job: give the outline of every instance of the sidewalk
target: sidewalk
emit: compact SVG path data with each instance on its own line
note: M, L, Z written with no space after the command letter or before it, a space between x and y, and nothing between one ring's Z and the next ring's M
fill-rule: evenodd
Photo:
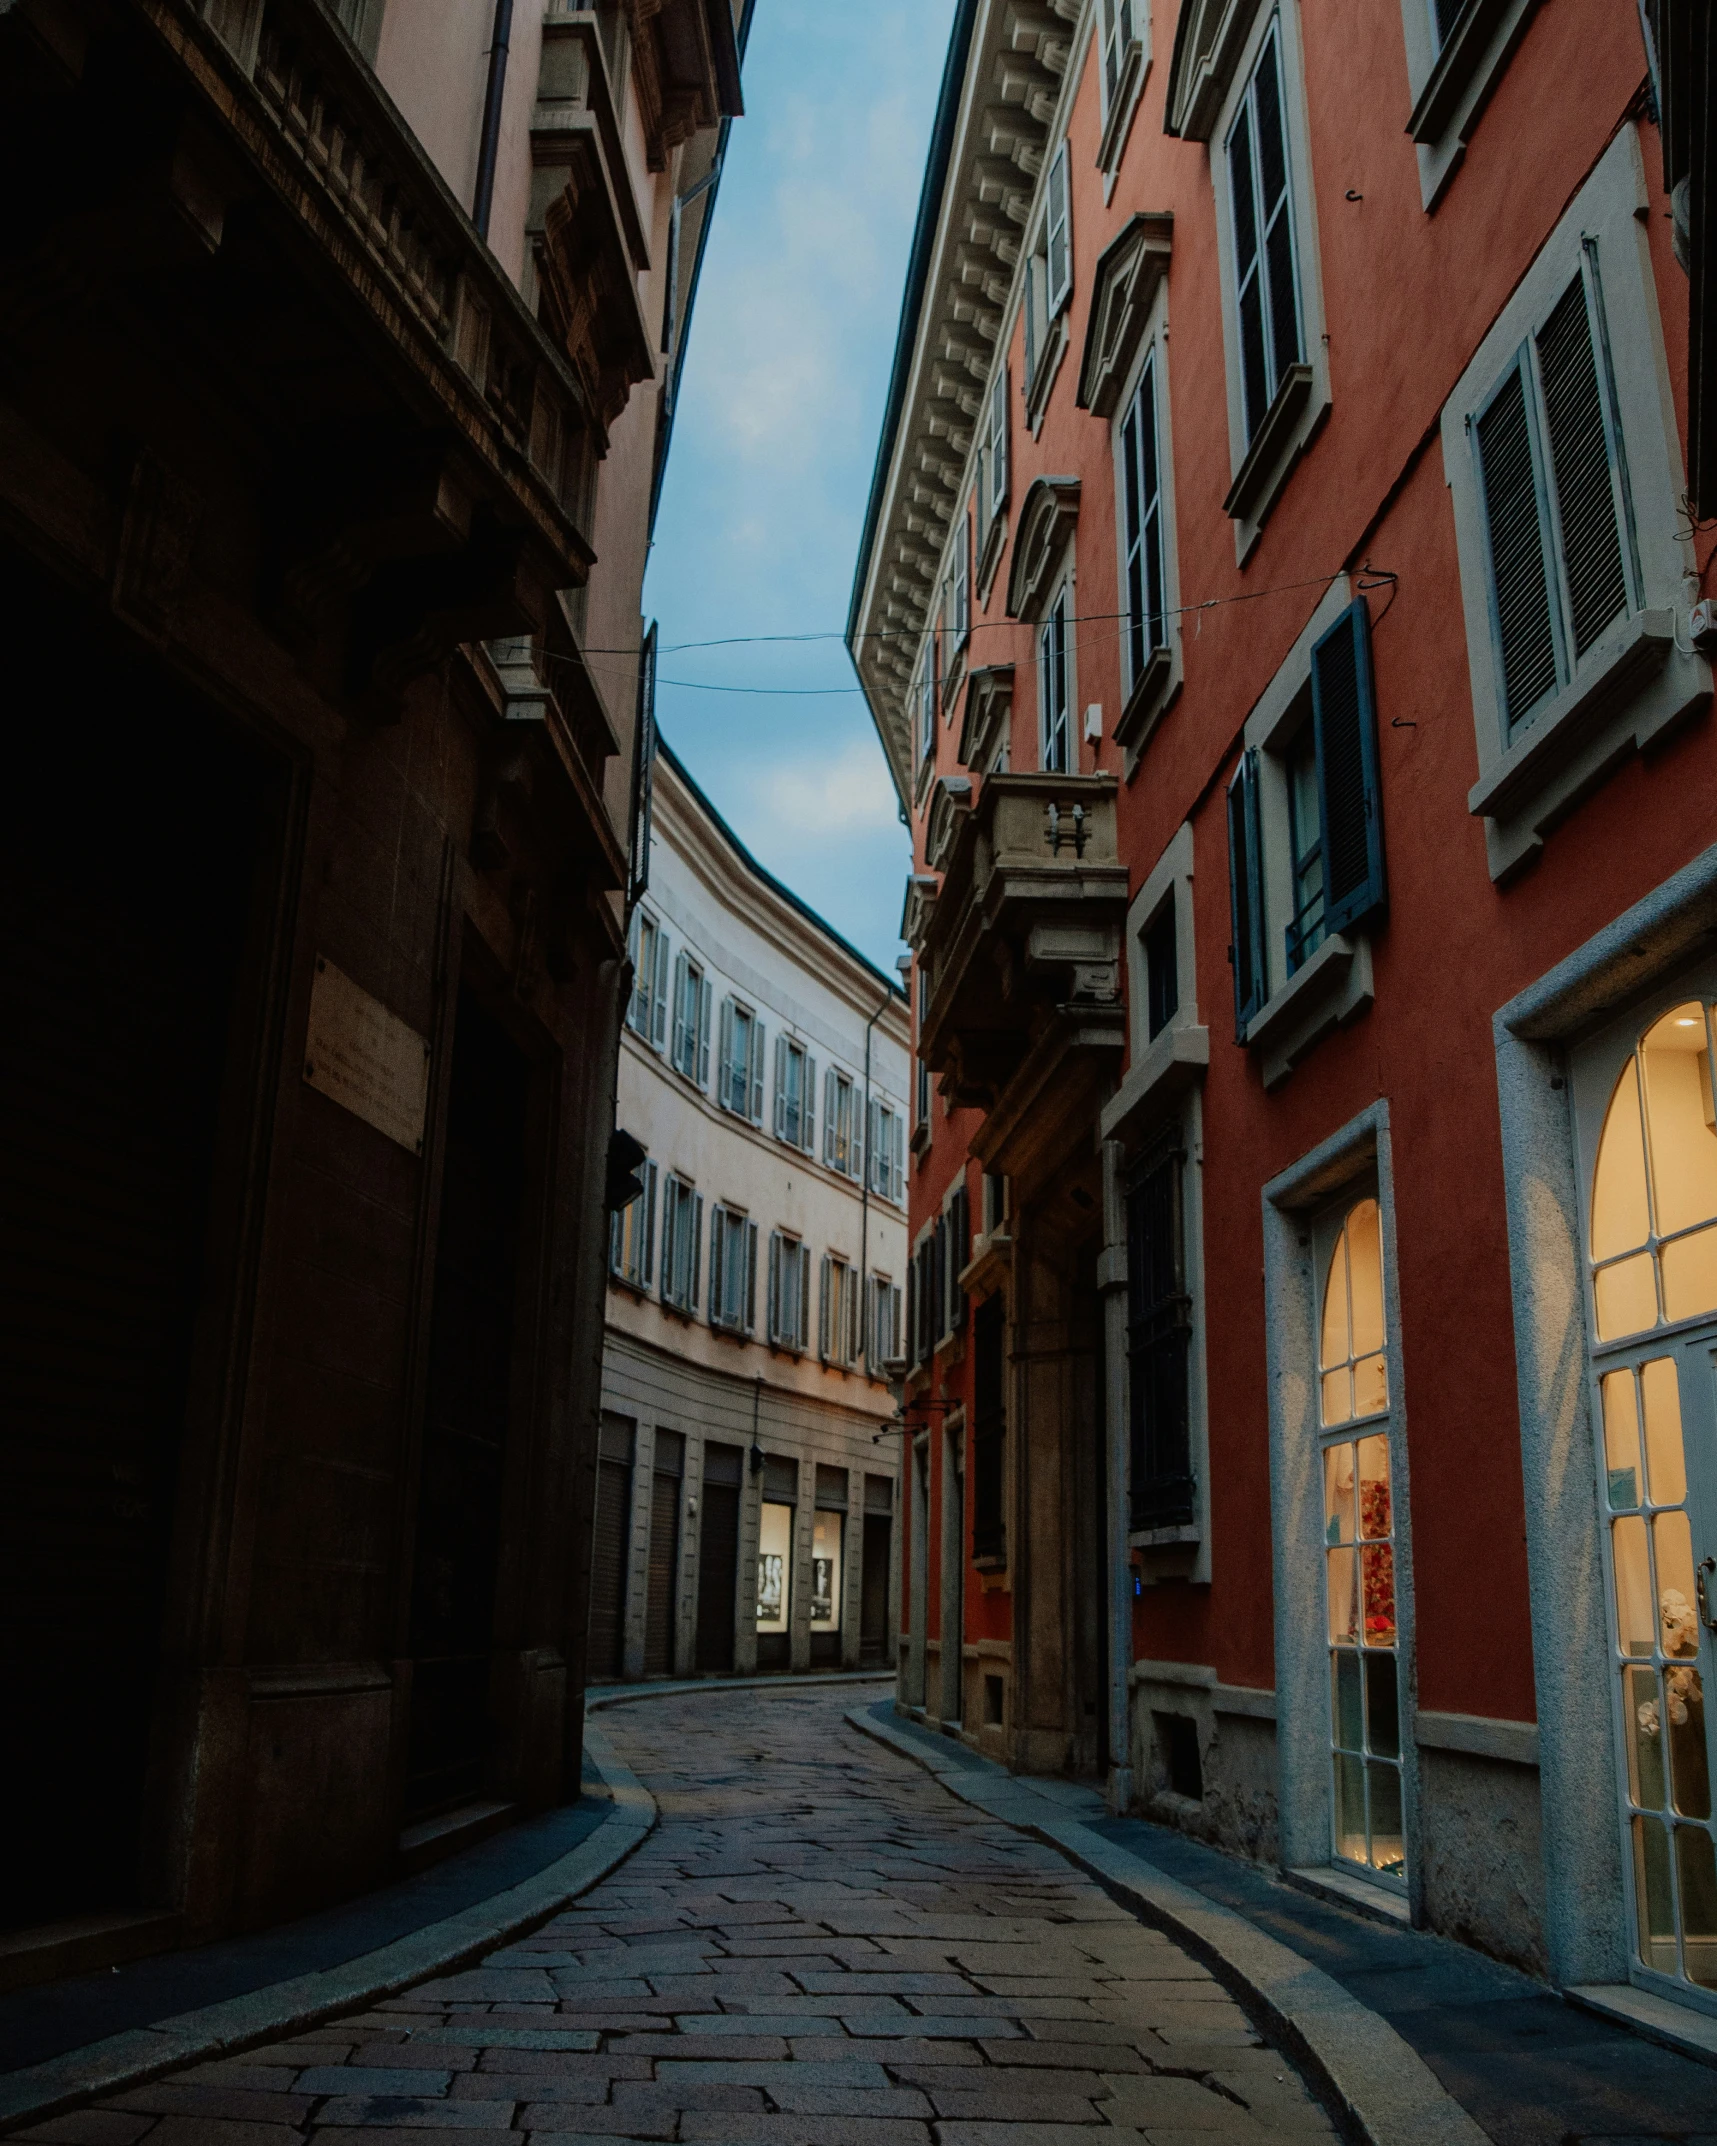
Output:
M1238 1995L1262 1999L1265 2015L1312 1997L1322 1982L1383 2024L1496 2146L1710 2146L1717 2141L1717 2077L1710 2068L1578 2009L1548 1987L1447 1939L1379 1922L1308 1893L1166 1827L1109 1814L1100 1796L1079 1784L1011 1775L963 1745L895 1713L892 1698L848 1715L853 1724L930 1768L954 1794L1048 1839L1151 1920L1195 1947ZM1357 2067L1341 2084L1361 2097L1385 2089L1351 2022L1324 2001L1297 2022L1313 2045L1333 2028L1352 2034L1347 2057ZM1301 1963L1317 1980L1296 1982L1287 1960Z

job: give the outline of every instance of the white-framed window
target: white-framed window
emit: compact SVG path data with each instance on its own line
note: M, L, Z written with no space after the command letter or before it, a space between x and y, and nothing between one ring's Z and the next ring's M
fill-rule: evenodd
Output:
M672 1174L663 1182L661 1233L661 1295L664 1303L688 1314L697 1312L700 1298L703 1198L690 1181Z
M1520 41L1521 28L1534 0L1402 0L1403 29L1412 106L1406 130L1416 145L1423 204L1427 211L1435 207L1459 166L1493 92Z
M929 1065L921 1056L915 1060L914 1094L916 1128L921 1130L928 1136L932 1129L931 1118L931 1081Z
M776 1137L807 1153L814 1152L816 1061L803 1044L783 1034L777 1037L775 1059L775 1095L773 1128Z
M902 1348L900 1287L884 1274L874 1272L869 1281L868 1329L866 1339L867 1366L874 1373L879 1373L884 1365L899 1360Z
M1039 700L1039 765L1047 772L1064 773L1074 772L1070 630L1071 591L1065 580L1058 590L1037 633Z
M1291 372L1304 361L1306 347L1291 185L1280 20L1272 22L1226 138L1225 155L1234 248L1235 298L1245 439L1254 442Z
M710 1070L712 987L701 966L684 949L675 957L672 1030L670 1060L676 1070L700 1088L708 1090Z
M755 1331L757 1225L744 1212L719 1203L711 1213L709 1319L711 1326L748 1335Z
M819 1354L824 1364L844 1368L852 1366L859 1354L859 1276L857 1268L842 1255L832 1252L824 1254L821 1265L819 1319Z
M964 652L970 639L971 625L971 520L963 505L958 514L952 557L950 583L950 610L951 654L956 656Z
M869 1187L873 1193L898 1205L904 1204L904 1174L905 1126L903 1117L878 1099L873 1099L870 1106L867 1147Z
M809 1346L809 1308L810 1254L808 1246L788 1233L776 1230L770 1238L768 1277L768 1338L773 1345L802 1353Z
M722 1108L757 1125L762 1124L764 1027L755 1010L731 996L722 1003L717 1100Z
M666 932L653 914L641 908L634 912L630 936L630 949L634 973L632 994L627 1014L628 1025L654 1049L663 1050L667 1038L669 950Z
M1009 369L1005 361L998 366L989 387L981 420L981 443L978 461L976 494L978 566L977 577L981 583L987 570L992 534L1004 520L1009 494Z
M1155 658L1169 646L1163 467L1160 450L1157 350L1151 348L1120 426L1123 619L1123 696L1131 699Z
M1071 218L1068 143L1063 140L1049 162L1040 214L1027 258L1022 299L1025 348L1025 393L1034 418L1041 413L1043 395L1067 339L1065 316L1073 285L1073 239Z
M1639 221L1650 205L1638 132L1629 121L1613 140L1474 354L1441 416L1444 468L1455 516L1479 769L1468 809L1485 820L1491 876L1503 880L1536 855L1549 831L1612 767L1703 706L1711 688L1711 666L1691 650L1685 627L1693 549L1679 503L1686 484L1680 437L1663 384L1667 364L1654 280L1639 241Z
M831 1066L825 1077L824 1118L824 1162L857 1182L862 1176L863 1164L859 1091L850 1076Z
M934 762L936 750L938 692L936 655L938 636L932 633L926 639L915 690L917 719L917 742L920 770L928 769Z
M1099 28L1101 39L1101 106L1103 121L1097 159L1098 167L1112 179L1118 168L1149 65L1150 15L1149 0L1099 0Z
M637 1288L647 1290L653 1286L658 1166L652 1159L639 1164L640 1194L610 1217L610 1264L613 1274Z
M966 1180L963 1174L949 1193L942 1213L937 1222L937 1262L936 1281L938 1293L936 1336L938 1340L959 1335L963 1330L967 1312L967 1297L959 1278L971 1259L970 1197Z

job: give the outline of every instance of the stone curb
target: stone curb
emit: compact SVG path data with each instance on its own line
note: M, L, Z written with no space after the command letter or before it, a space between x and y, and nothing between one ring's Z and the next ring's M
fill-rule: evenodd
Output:
M986 1760L981 1767L960 1763L926 1748L859 1708L847 1713L849 1725L923 1768L959 1799L1055 1848L1143 1920L1171 1935L1213 1972L1278 2045L1307 2072L1356 2146L1488 2146L1488 2136L1395 2030L1329 1976L1238 1914L1164 1874L1149 1862L1093 1833L1075 1817L1045 1812L1046 1797Z
M659 1680L587 1689L584 1699L586 1717L593 1711L649 1699L712 1693L804 1687L820 1687L895 1683L895 1671L885 1668L880 1670L758 1674L751 1676L719 1677L715 1676L678 1680Z
M0 2076L0 2133L8 2132L194 2062L235 2052L315 2025L470 1963L550 1918L574 1898L602 1880L635 1851L657 1822L656 1801L614 1752L601 1727L589 1723L584 1747L613 1797L614 1809L583 1843L526 1881L366 1955L78 2048L31 2067Z

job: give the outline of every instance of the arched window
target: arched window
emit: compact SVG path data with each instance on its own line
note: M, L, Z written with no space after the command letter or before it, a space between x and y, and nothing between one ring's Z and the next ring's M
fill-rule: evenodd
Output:
M1710 1316L1717 1311L1717 1117L1713 1097L1710 1010L1696 999L1661 1014L1630 1051L1609 1095L1591 1181L1590 1250L1603 1497L1619 1728L1624 1757L1620 1787L1639 1967L1682 1987L1717 1991L1717 1858L1712 1835L1711 1768L1701 1655L1717 1529L1697 1482L1690 1486L1683 1418L1683 1373L1709 1378Z
M1399 1673L1395 1575L1395 1521L1389 1435L1390 1380L1385 1328L1381 1218L1377 1199L1368 1196L1352 1204L1338 1219L1324 1274L1318 1370L1324 1495L1326 1588L1331 1687L1332 1847L1334 1857L1396 1882L1404 1882Z

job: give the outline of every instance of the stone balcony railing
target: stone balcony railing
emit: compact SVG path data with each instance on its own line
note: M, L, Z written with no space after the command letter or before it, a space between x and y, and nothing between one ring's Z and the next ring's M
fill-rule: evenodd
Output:
M926 978L920 1050L954 1102L990 1109L1060 1012L1115 1011L1121 1006L1122 935L1128 887L1116 840L1116 779L1107 775L1055 775L1035 772L992 774L940 845L945 877L933 904L926 904L920 957Z

